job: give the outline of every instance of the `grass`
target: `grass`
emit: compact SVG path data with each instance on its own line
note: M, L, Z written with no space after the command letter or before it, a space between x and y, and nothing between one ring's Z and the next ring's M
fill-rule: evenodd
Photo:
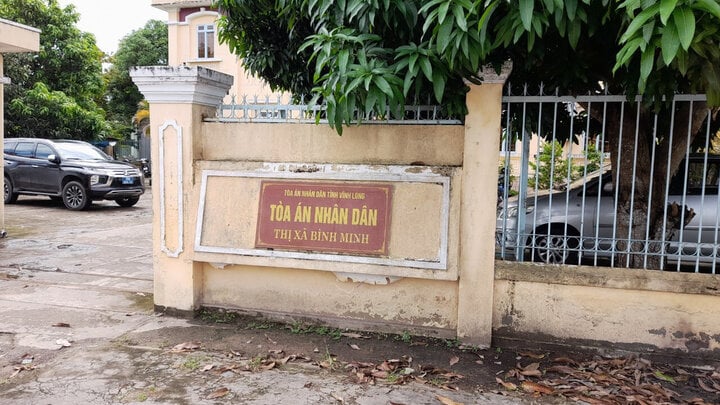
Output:
M340 367L341 365L337 358L333 356L330 352L328 348L326 348L324 356L322 362L321 360L321 364L325 367L330 370L334 370Z
M342 330L338 328L334 328L324 325L315 325L307 324L303 322L296 322L286 327L292 332L290 333L297 334L314 334L324 336L328 336L332 339L338 341L342 336Z
M403 331L401 335L397 335L393 338L396 340L398 340L408 344L412 343L412 335L407 331Z
M202 364L208 361L210 359L206 356L190 356L182 363L182 367L190 371L194 371L200 368Z
M238 318L237 314L233 312L228 311L205 309L201 309L198 315L203 321L211 323L228 324L235 323Z

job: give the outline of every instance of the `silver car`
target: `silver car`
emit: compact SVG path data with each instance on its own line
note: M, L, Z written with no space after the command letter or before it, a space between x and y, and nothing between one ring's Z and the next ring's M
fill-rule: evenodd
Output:
M580 264L587 261L612 260L616 253L617 241L628 236L618 235L615 217L617 200L612 175L609 171L584 178L572 184L566 190L527 197L522 208L517 199L505 203L499 208L496 226L496 243L497 253L500 258L511 260L529 260L550 263ZM667 204L676 203L693 209L696 215L685 227L677 231L660 253L664 258L664 263L684 263L702 265L712 265L720 256L718 252L720 241L718 211L718 175L720 171L720 156L714 155L691 156L682 165L669 184Z

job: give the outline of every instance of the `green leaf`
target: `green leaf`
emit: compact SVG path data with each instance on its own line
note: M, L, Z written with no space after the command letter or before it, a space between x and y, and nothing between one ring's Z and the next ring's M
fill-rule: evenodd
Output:
M655 48L649 46L641 55L640 76L640 80L643 84L644 89L644 84L652 71L654 63Z
M338 59L338 66L341 74L345 74L347 70L349 55L349 51L346 49L344 49L339 52Z
M433 85L435 97L438 103L442 101L444 93L445 87L446 77L440 71L436 70L433 73Z
M669 66L672 61L676 56L679 49L680 45L677 29L675 25L674 19L668 21L668 23L664 28L661 40L661 50L664 63Z
M576 49L578 44L581 32L581 22L578 20L574 20L576 21L571 22L568 28L568 39L572 49Z
M365 105L364 112L365 110L365 115L369 115L370 113L375 107L377 100L378 96L377 92L374 88L373 90L369 92L365 101Z
M478 27L480 30L480 35L479 40L482 52L485 54L489 53L490 49L486 49L487 39L487 35L488 23L493 13L498 6L498 1L500 0L495 0L486 8L478 23Z
M409 64L408 69L410 73L411 71L413 75L416 75L418 71L418 67L416 64L419 55L416 53L410 56Z
M393 97L393 93L391 88L389 84L385 78L381 76L375 76L373 79L373 83L384 93L388 95L389 97Z
M644 10L635 17L629 25L627 29L620 39L620 44L627 42L630 38L634 36L637 31L651 18L657 14L660 6L656 4Z
M685 52L679 52L677 55L677 59L676 59L679 72L684 76L687 74L689 66L689 61L688 54Z
M577 9L577 0L565 0L565 6L567 13L567 15L570 22L574 21L576 15Z
M553 14L554 10L554 1L552 0L543 0L544 5L548 13L549 14Z
M655 32L655 22L654 20L650 20L647 24L644 25L642 29L643 33L642 32L642 37L645 43L650 43Z
M522 23L523 26L526 31L531 31L531 22L533 14L534 0L519 0L519 10Z
M428 81L432 81L432 67L428 58L422 58L418 61L420 61L420 65L423 72Z
M442 3L447 0L433 0L424 4L418 11L419 14L423 14L427 12L430 9Z
M467 32L467 21L465 11L461 5L455 5L455 7L453 7L453 12L455 16L455 21L458 26L463 32Z
M686 7L682 7L675 10L672 15L674 21L677 28L680 43L684 50L688 50L689 48L695 33L696 23L695 17L692 11Z
M447 16L448 10L449 12L450 1L445 1L447 2L442 3L438 9L438 24L442 24L444 23Z
M437 45L438 53L444 53L450 43L451 36L453 27L454 27L453 20L447 19L440 27L438 31L437 38Z
M403 84L403 96L407 96L411 87L413 83L413 80L415 76L409 71L405 74L405 78Z
M352 92L363 82L364 78L362 76L354 79L346 88L344 94L346 96L350 93Z
M666 25L670 16L674 11L677 4L678 0L661 0L660 5L660 15L662 24Z
M693 6L698 9L705 11L713 15L720 20L720 4L715 0L696 0Z
M675 380L672 377L665 374L658 370L657 369L654 373L654 376L661 380L675 384Z

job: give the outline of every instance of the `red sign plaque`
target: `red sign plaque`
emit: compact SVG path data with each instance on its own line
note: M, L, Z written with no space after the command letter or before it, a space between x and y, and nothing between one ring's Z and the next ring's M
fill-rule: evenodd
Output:
M391 204L392 185L369 183L344 183L289 181L261 181L259 216L257 226L255 247L263 248L377 255L387 255Z

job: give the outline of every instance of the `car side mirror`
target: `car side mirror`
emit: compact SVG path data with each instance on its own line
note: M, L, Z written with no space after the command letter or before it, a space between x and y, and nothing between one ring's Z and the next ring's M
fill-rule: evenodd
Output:
M52 163L59 164L61 159L54 154L50 154L49 156L48 154L47 160Z

